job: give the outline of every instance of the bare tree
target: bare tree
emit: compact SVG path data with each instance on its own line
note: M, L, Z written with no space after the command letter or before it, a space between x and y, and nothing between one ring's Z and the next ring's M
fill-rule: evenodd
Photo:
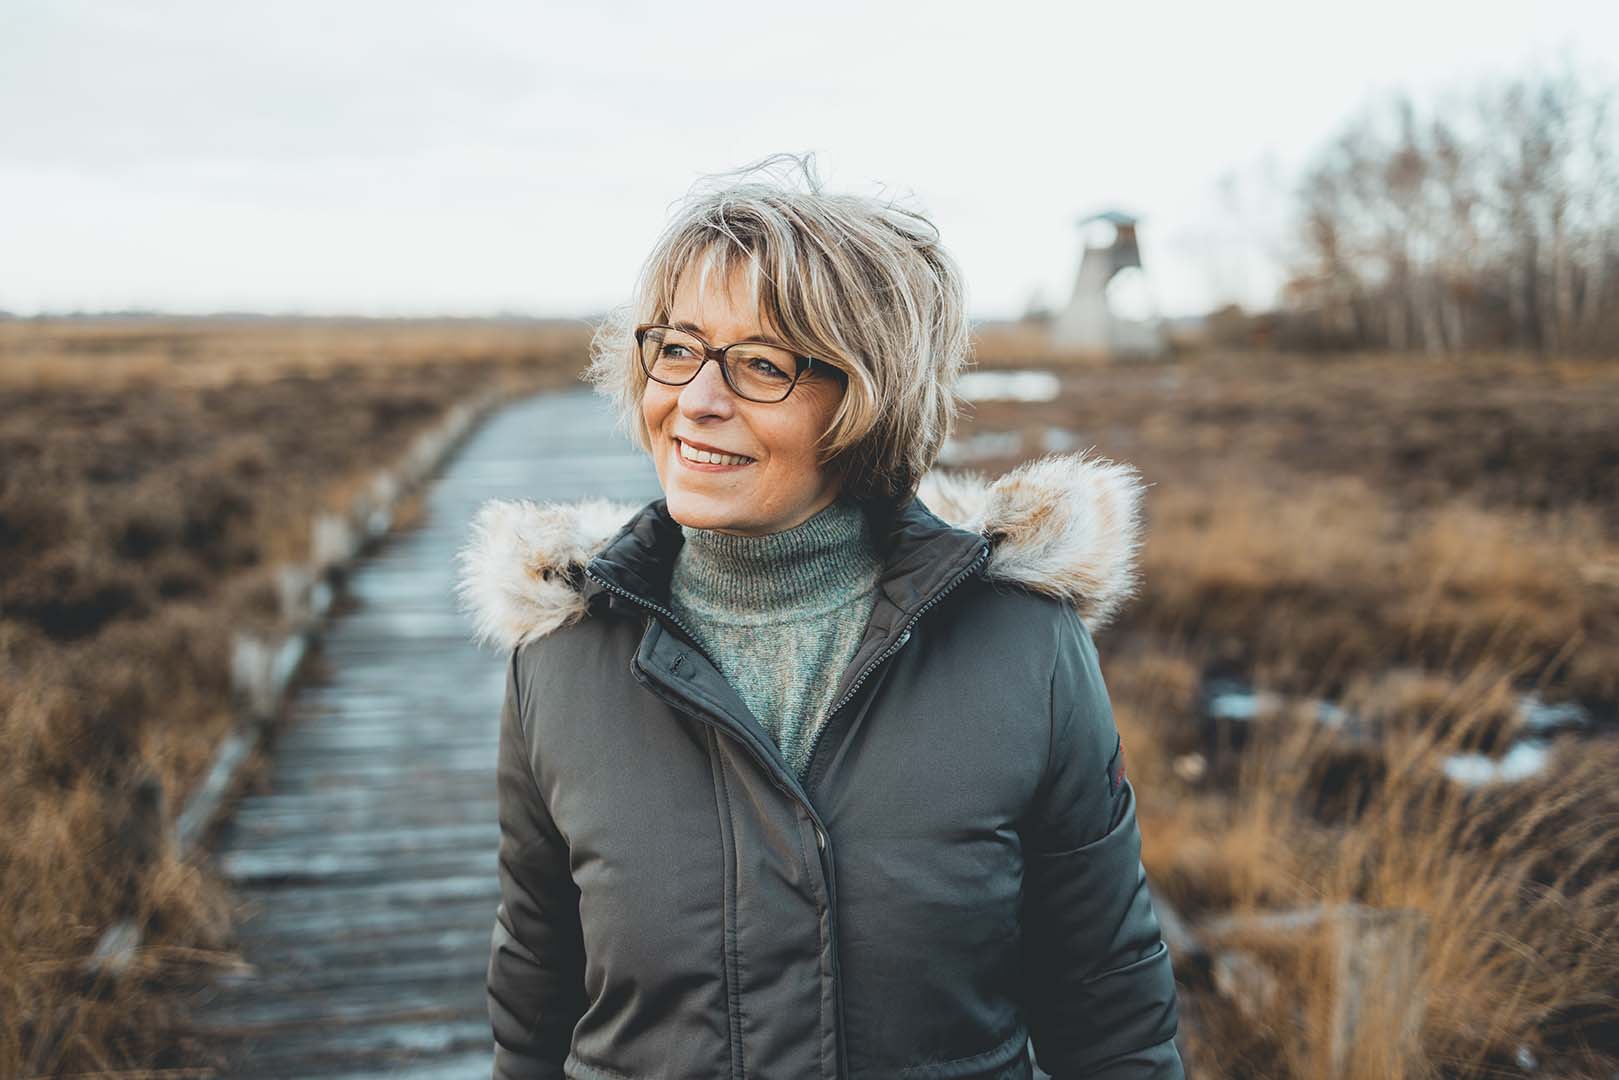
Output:
M1513 344L1542 353L1619 348L1619 198L1609 92L1591 90L1566 62L1553 74L1534 73L1475 89L1460 106L1447 102L1426 114L1405 93L1362 110L1319 154L1299 184L1297 199L1299 255L1287 296L1288 317L1313 323L1315 340L1449 353L1480 345Z

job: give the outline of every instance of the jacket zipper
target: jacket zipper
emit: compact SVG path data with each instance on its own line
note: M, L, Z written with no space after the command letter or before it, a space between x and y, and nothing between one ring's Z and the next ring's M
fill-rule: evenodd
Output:
M620 587L599 576L587 566L585 572L588 577L603 587L665 616L689 638L694 648L718 669L712 657L701 647L698 635L675 615L673 611L641 596Z
M740 737L728 724L699 707L694 711L698 718L741 742L766 770L776 785L803 807L811 818L821 850L819 856L823 874L827 876L828 922L833 987L838 1019L835 1037L837 1049L837 1074L840 1079L847 1075L844 1041L844 1017L841 989L838 982L835 890L830 874L824 846L825 827L806 795L800 797L775 774L785 772L764 753L752 745L752 739ZM713 658L698 644L699 638L669 609L607 581L586 567L585 574L601 586L642 606L665 616L688 636L696 650L713 664ZM640 675L632 658L632 674L666 703L690 711L692 703L679 699L659 688L657 683Z
M922 615L981 567L989 559L990 549L986 542L976 558L912 614L893 643L870 661L843 696L831 707L812 741L805 772L806 787L813 777L816 754L822 737L831 725L831 720L843 706L853 699L860 687L877 667L899 650L908 640L912 628ZM846 1025L836 933L837 928L835 868L823 847L822 856L823 872L827 874L828 884L830 936L832 941L831 962L838 1023L839 1076L848 1074L843 1037Z
M931 598L914 612L893 644L871 660L846 692L829 710L812 741L805 770L806 780L813 776L816 753L823 735L831 725L830 721L844 705L854 698L860 687L877 667L901 648L909 638L911 629L924 613L940 601L963 581L977 571L989 559L990 551L987 544L981 548L979 555Z

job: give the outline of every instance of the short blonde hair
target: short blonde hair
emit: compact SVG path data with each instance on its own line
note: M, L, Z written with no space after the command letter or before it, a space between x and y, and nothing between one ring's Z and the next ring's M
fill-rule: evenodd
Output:
M913 494L952 431L961 405L955 387L972 354L963 278L955 261L940 245L938 230L924 214L875 197L826 193L814 170L813 155L772 154L740 169L705 177L690 191L641 268L631 301L609 313L594 335L584 378L614 402L620 427L644 452L652 449L639 405L648 381L637 357L634 326L668 320L681 273L691 269L726 280L739 267L746 273L762 317L794 347L847 373L847 390L817 448L818 460L843 476L843 490L859 498L903 498ZM784 163L799 167L809 190L749 175Z

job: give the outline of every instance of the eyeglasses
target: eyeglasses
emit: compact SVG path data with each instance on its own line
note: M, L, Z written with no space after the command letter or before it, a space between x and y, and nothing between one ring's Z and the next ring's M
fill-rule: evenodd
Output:
M716 349L695 333L662 324L642 324L635 331L641 365L649 378L663 385L680 386L690 383L708 360L718 360L724 380L735 394L753 402L772 403L783 401L807 374L818 371L841 377L842 369L783 347L756 341L741 341Z

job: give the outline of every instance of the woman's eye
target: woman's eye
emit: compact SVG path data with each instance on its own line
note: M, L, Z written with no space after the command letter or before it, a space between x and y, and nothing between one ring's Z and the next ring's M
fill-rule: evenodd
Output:
M760 358L756 358L750 362L751 369L756 373L766 378L778 380L784 380L789 377L772 363Z

